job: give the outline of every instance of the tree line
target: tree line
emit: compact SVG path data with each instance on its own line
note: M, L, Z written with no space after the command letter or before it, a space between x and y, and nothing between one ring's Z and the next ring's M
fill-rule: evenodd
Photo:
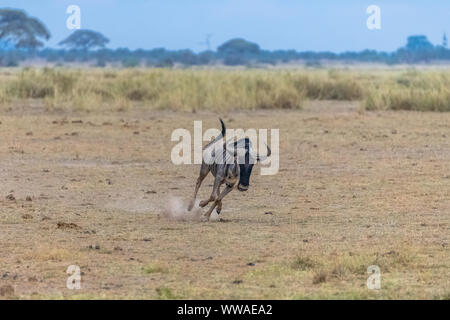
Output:
M381 52L373 50L365 50L357 52L348 51L343 53L287 50L262 50L258 44L240 38L232 39L219 46L216 51L208 50L196 53L189 49L181 50L167 50L163 48L130 50L126 48L112 49L105 48L110 40L99 32L88 30L76 30L68 37L57 43L62 49L44 48L44 41L48 41L51 35L44 23L33 17L28 16L25 11L13 9L0 9L0 66L18 66L21 61L39 58L51 63L60 64L78 62L92 63L98 67L102 67L108 64L118 64L128 68L143 65L151 67L172 67L176 64L189 66L223 64L230 66L267 64L272 65L302 61L308 66L317 67L324 61L362 62L369 63L384 63L388 64L428 62L440 60L450 60L450 51L447 47L447 38L444 33L441 45L433 45L424 35L415 35L408 37L406 45L393 52Z

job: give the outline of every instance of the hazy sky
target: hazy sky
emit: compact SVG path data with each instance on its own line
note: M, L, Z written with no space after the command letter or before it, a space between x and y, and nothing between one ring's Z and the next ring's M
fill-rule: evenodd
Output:
M450 32L450 0L385 0L381 1L347 0L158 0L1 0L0 7L20 8L45 22L52 34L49 46L54 46L73 31L66 29L66 8L72 4L80 6L82 15L82 28L99 31L111 39L110 48L124 47L148 49L158 47L173 49L188 48L199 51L207 48L199 43L204 41L206 33L214 34L211 40L213 49L230 38L241 37L256 42L264 49L287 49L343 52L341 51L369 49L392 51L405 44L407 36L413 34L425 34L434 44L441 43L443 31ZM373 3L381 8L381 30L368 30L366 26L367 15L366 8Z

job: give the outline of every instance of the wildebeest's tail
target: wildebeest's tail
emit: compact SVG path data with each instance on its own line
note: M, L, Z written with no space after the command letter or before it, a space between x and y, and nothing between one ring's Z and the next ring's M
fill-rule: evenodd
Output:
M221 140L225 137L226 129L225 125L222 119L220 117L219 120L221 124L221 134L217 136L214 140L208 143L203 149L205 150L209 147L213 145L217 142Z
M224 123L222 119L220 117L219 120L221 124L222 129L221 130L222 137L225 137L226 128Z

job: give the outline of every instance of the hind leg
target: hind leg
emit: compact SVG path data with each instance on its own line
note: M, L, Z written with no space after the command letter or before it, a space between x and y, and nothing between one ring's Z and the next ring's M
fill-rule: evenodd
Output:
M208 174L209 172L209 166L208 166L205 164L203 162L200 170L200 174L197 180L193 198L190 203L188 207L188 211L191 211L195 203L196 197L200 187L203 181Z

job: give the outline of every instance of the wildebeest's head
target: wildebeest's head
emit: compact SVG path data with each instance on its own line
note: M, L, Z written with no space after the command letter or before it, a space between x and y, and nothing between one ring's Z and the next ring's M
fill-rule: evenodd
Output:
M271 150L267 145L268 152L266 156L262 157L257 154L255 156L252 151L251 147L251 143L249 139L245 138L238 141L234 143L235 152L238 157L238 163L240 171L240 177L238 187L238 191L247 191L249 187L249 182L252 170L255 163L259 161L263 160L271 155ZM241 150L240 157L238 152L239 148Z

